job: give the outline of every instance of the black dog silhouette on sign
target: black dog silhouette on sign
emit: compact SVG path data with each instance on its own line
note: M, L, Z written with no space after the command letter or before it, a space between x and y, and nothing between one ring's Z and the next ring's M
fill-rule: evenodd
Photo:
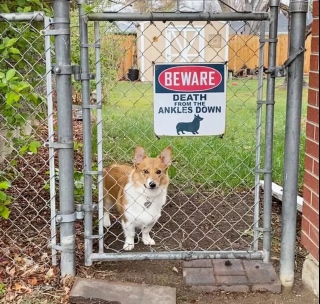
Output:
M186 123L180 122L182 123L178 123L176 128L177 130L177 134L180 135L180 133L185 134L184 132L189 132L195 134L199 134L198 132L200 128L200 122L204 120L204 118L202 118L198 115L195 115L194 119L192 122Z

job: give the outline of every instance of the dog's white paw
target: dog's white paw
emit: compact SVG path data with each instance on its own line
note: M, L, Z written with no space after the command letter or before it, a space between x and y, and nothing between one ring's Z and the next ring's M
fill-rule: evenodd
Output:
M132 251L134 248L134 244L131 244L125 243L124 247L122 248L126 251Z
M154 240L150 237L151 238L143 239L143 241L144 245L149 246L154 246L156 244Z
M105 228L109 228L111 226L111 222L109 214L105 213L104 216L104 226Z

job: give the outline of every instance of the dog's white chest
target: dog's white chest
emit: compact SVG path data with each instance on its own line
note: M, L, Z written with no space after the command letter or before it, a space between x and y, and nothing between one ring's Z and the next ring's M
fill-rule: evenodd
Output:
M125 190L126 200L128 204L126 208L125 216L129 222L134 223L134 227L143 228L152 224L156 223L159 219L161 215L162 209L166 202L167 192L162 190L157 193L159 195L153 196L149 195L146 192L142 193L136 190L135 187L128 185Z

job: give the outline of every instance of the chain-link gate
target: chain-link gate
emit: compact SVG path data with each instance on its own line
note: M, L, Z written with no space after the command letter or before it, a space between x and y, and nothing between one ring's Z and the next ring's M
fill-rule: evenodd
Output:
M197 13L163 13L142 14L120 13L94 13L87 15L82 12L80 28L82 55L82 74L96 69L96 87L90 87L89 78L82 80L83 103L85 187L86 191L84 205L85 214L86 264L90 265L93 261L120 260L227 258L259 259L269 261L271 248L272 156L278 8L276 4L271 6L271 13L223 13L219 14ZM227 128L224 136L195 138L159 137L153 133L153 80L155 63L223 63L229 78L227 82ZM133 152L136 145L142 145L154 158L167 146L173 147L173 161L169 173L171 180L166 204L162 211L162 215L151 231L155 246L144 245L138 232L132 252L126 252L125 236L127 228L121 227L121 218L131 210L124 208L122 213L111 211L111 227L105 217L104 201L113 189L104 189L103 179L109 176L110 168L104 170L104 165L128 163L134 171ZM260 192L260 176L264 174L265 186L264 198ZM90 89L97 91L93 104L90 100ZM98 201L98 216L94 211L93 201ZM115 181L114 187L122 187L120 178ZM132 80L133 72L138 69L140 75ZM128 56L133 58L132 67L127 64ZM97 153L96 164L92 158L93 151ZM92 126L91 113L97 118ZM127 194L125 189L116 200ZM268 57L264 48L269 43ZM269 34L266 34L266 27L269 20ZM250 36L241 35L249 30ZM95 21L94 26L86 20ZM148 212L146 205L143 212Z

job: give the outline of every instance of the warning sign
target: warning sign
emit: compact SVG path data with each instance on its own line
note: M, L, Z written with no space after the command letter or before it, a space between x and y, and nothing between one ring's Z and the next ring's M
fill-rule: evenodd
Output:
M185 64L156 64L155 69L154 92L154 120L155 134L159 136L197 136L222 135L225 133L226 119L226 87L225 64Z

